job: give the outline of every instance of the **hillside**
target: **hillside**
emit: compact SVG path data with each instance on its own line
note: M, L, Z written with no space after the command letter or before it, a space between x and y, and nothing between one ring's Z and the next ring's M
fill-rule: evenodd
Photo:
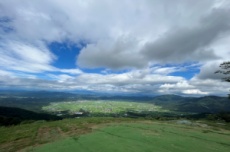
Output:
M0 127L0 151L9 152L21 151L52 152L64 151L73 152L77 151L84 152L106 152L111 151L122 152L126 152L130 151L135 152L151 151L164 152L172 151L173 152L192 152L196 151L209 152L225 152L229 151L230 143L229 144L230 138L229 124L217 125L214 123L210 123L200 121L192 122L187 120L173 121L162 121L138 119L118 118L103 118L100 117L96 118L72 119L65 119L60 121L42 122L37 122L29 124L24 124L8 127Z
M188 112L199 113L210 113L225 112L229 112L230 110L230 100L226 97L209 96L196 98L197 97L184 97L173 95L162 95L164 96L160 96L154 97L151 101L151 102L157 105L161 106L166 109L168 109L174 111Z
M12 125L20 124L22 122L29 121L44 120L60 120L60 117L55 116L53 115L42 113L38 113L22 109L18 108L6 107L0 107L0 126L3 125L5 126Z

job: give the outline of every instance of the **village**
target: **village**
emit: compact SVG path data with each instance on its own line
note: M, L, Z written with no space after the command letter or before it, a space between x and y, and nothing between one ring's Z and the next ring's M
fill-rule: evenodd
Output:
M92 116L107 116L105 115L112 116L124 116L124 117L128 115L128 113L134 113L155 112L166 112L168 111L163 109L159 106L157 106L153 104L147 103L128 102L116 101L91 101L86 100L82 101L73 101L69 102L51 103L49 105L42 108L44 111L52 113L58 116L64 117L65 116L75 117Z

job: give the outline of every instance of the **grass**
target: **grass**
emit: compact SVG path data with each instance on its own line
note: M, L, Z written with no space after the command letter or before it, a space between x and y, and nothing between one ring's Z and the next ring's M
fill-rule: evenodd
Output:
M92 126L100 124L115 122L134 121L131 119L125 118L119 119L121 118L101 118L97 117L97 118L72 119L64 119L64 120L48 122L44 121L39 121L32 123L28 124L24 124L8 127L0 127L0 152L15 152L16 150L23 149L29 146L39 145L42 144L51 142L71 136L76 136L91 132L92 130Z
M106 152L110 151L115 152L125 152L129 151L136 152L151 152L155 151L160 152L192 152L196 151L209 152L225 152L229 151L230 147L230 132L220 132L212 130L207 131L206 132L207 128L193 127L188 126L171 124L159 123L147 123L144 122L140 123L125 123L117 125L113 125L103 128L98 129L92 133L80 136L77 136L69 138L52 143L43 145L43 146L32 149L30 151L39 152L59 152L66 151L70 152L74 151L83 152Z
M52 112L65 111L67 110L71 112L72 113L77 112L81 110L87 111L91 113L119 113L129 111L133 111L140 112L144 111L159 112L167 112L167 110L165 110L160 107L150 103L143 103L119 101L91 101L83 100L85 101L66 102L60 102L52 103L49 105L42 108L45 111Z
M116 118L101 118L97 117L98 118L63 119L65 120L49 122L43 121L39 121L29 124L24 124L8 127L0 127L0 152L13 152L17 151L24 152L49 152L70 151L89 152L99 151L102 152L112 151L121 152L125 151L140 152L150 152L154 151L163 152L183 152L197 151L208 152L222 152L229 151L230 147L230 130L224 129L230 125L222 126L216 126L215 123L209 122L209 127L203 127L191 125L177 124L176 121L155 121L140 119Z

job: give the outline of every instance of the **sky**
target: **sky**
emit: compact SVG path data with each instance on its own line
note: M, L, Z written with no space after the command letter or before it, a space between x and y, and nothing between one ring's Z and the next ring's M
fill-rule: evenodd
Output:
M144 0L27 0L0 0L0 89L48 90L55 91L85 91L116 94L147 94L151 95L174 94L188 96L198 96L217 95L224 96L229 93L230 87L229 83L221 81L222 75L213 73L219 68L219 64L230 59L230 0L224 0Z

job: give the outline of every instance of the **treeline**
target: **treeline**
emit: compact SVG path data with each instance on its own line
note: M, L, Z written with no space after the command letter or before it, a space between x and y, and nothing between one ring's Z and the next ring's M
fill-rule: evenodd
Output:
M44 120L48 121L55 120L60 120L61 118L54 115L42 113L38 113L22 109L18 108L8 107L0 107L0 126L4 126L15 125L25 122L31 122L39 120Z
M220 112L222 113L212 114L208 114L206 118L209 120L222 120L226 122L230 122L230 112Z

